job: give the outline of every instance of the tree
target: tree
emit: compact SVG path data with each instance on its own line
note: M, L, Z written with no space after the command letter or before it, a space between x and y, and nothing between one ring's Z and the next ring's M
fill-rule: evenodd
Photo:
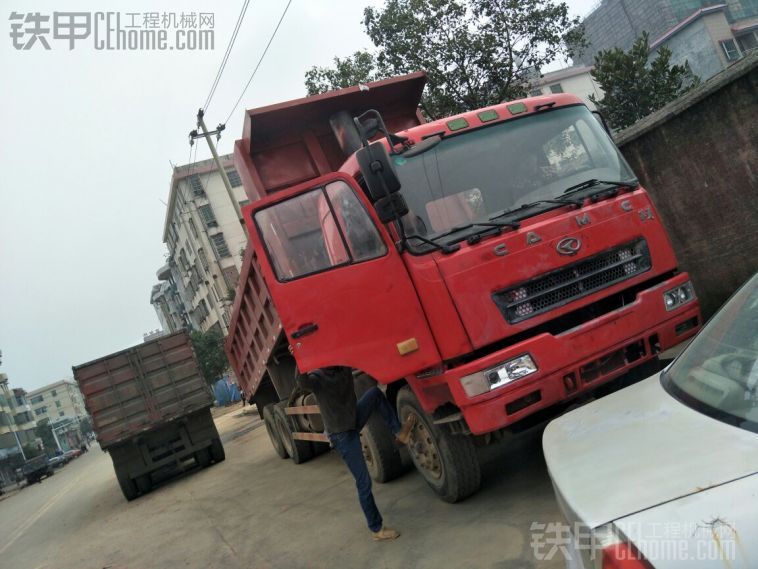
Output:
M335 68L312 68L306 75L306 85L310 94L351 84L356 77L369 80L422 70L428 74L428 84L421 106L432 119L525 96L530 78L543 67L561 56L568 58L585 45L578 19L569 18L567 3L550 0L387 0L383 8L367 7L364 12L363 26L377 49L375 54L360 51L345 60L335 59Z
M224 340L222 334L216 330L209 330L205 332L194 331L190 335L200 368L202 375L209 384L215 383L229 367L229 364L223 348L223 344Z
M51 453L54 453L58 448L49 419L46 418L38 421L35 431L35 436L42 440L45 449Z
M596 56L592 75L604 92L603 98L599 101L594 95L589 98L607 118L613 127L619 129L625 128L677 98L701 82L693 73L687 61L682 65L670 65L671 52L665 45L660 48L655 59L650 61L649 36L644 32L635 42L628 52L616 48L599 52Z
M90 419L87 417L83 417L80 422L80 431L86 438L89 434L94 432L91 423Z
M375 58L370 52L364 50L355 52L354 54L343 59L337 57L333 58L334 68L320 67L313 67L305 73L305 85L309 96L338 88L343 88L378 80L382 78L379 74Z

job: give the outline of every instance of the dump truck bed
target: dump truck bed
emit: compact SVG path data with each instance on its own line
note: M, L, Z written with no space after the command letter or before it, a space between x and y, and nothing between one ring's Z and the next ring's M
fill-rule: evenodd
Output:
M72 368L85 400L85 405L93 420L93 426L102 449L108 447L166 423L212 405L212 396L199 370L189 336L183 331L147 342Z

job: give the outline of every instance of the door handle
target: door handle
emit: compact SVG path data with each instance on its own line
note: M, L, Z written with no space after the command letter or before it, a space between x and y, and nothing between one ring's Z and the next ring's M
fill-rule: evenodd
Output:
M291 334L292 338L297 339L312 333L316 332L319 328L317 324L313 323L305 324Z

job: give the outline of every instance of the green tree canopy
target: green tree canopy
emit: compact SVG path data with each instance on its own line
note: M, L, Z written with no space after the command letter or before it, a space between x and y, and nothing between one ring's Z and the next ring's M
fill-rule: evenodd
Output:
M671 51L664 45L658 50L656 58L650 61L649 36L644 32L635 42L627 53L617 48L599 52L596 56L592 75L604 92L603 98L599 100L593 95L589 98L607 118L613 127L617 129L625 128L677 98L699 83L699 78L693 74L687 61L682 65L671 65Z
M567 3L550 0L386 0L383 8L366 7L362 24L376 48L375 53L359 52L345 59L335 58L334 68L313 68L306 73L306 88L310 94L400 74L423 70L428 74L428 86L421 106L432 119L497 103L526 95L529 80L543 67L560 57L570 58L576 49L585 46L578 18L569 18Z
M194 331L190 336L200 368L202 375L209 384L215 383L224 373L229 368L229 364L223 348L224 339L221 333L216 330L210 330L206 332Z
M45 450L51 453L55 452L58 448L48 417L41 420L38 421L35 430L35 436L42 440Z

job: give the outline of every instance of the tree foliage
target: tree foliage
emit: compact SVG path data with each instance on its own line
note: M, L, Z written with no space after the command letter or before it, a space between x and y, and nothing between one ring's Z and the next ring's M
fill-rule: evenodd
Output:
M85 437L90 434L94 432L92 426L90 419L87 417L83 417L80 422L80 431Z
M603 98L599 101L594 95L589 98L607 118L613 127L619 129L625 128L677 98L698 84L700 80L693 74L687 61L682 65L671 65L671 51L665 46L660 48L655 59L649 61L649 38L647 33L643 33L635 42L627 53L617 48L599 52L596 56L592 75L604 92Z
M50 453L54 453L58 448L55 438L53 434L52 427L48 418L39 420L35 429L35 436L41 439L46 450Z
M305 73L305 84L308 94L313 95L334 89L348 87L381 79L374 56L366 50L356 51L352 56L341 58L337 57L333 58L334 68L313 67Z
M229 364L223 348L224 339L221 333L216 330L210 330L205 332L196 331L192 332L190 336L200 368L202 375L209 384L215 383L224 373L229 368Z
M422 70L428 74L428 86L421 106L430 117L436 118L525 96L529 80L543 67L561 56L570 58L576 49L585 46L578 20L569 17L567 3L550 0L387 0L382 8L366 7L362 24L376 48L375 53L359 52L343 60L336 58L334 68L312 68L306 75L306 87L311 94L366 81Z

